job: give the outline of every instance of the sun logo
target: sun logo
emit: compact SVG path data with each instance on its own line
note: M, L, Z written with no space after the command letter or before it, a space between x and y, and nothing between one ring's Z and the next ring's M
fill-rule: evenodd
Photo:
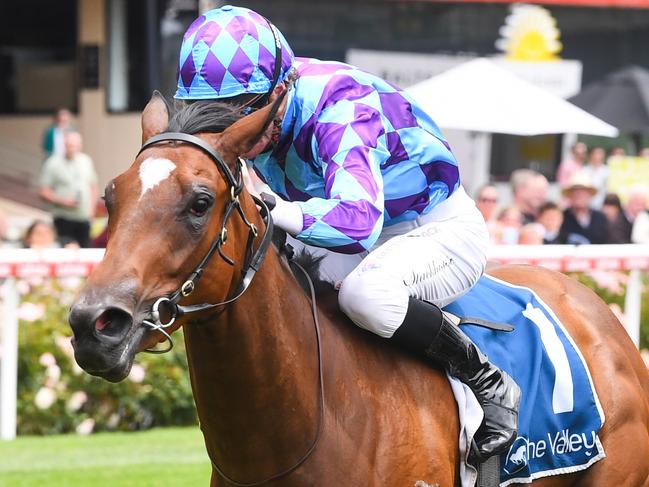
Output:
M511 6L511 13L507 17L504 25L500 30L501 38L496 41L496 47L500 50L504 51L508 59L519 61L551 61L559 58L558 54L561 50L560 33L555 20L549 11L539 6L524 4L516 4Z

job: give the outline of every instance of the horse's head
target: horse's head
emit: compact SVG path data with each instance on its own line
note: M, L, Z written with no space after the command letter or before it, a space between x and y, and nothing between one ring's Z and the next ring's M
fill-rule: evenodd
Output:
M170 139L146 144L152 137L163 133L169 125L169 116L164 99L154 94L142 115L143 148L129 169L108 183L104 194L109 215L108 227L109 241L104 258L91 275L71 309L69 320L74 334L73 342L77 363L88 372L112 381L122 380L129 373L135 354L160 342L164 335L144 324L169 323L170 317L159 317L154 311L167 315L173 311L173 302L183 300L183 304L224 301L238 284L250 233L249 220L259 223L259 215L251 198L241 190L240 156L258 144L277 108L277 103L240 119L220 133L211 133L215 129L188 128L187 120L173 120L170 130L200 133L198 141L182 141L170 134ZM205 271L207 275L191 296L184 285L212 248L216 255ZM224 105L220 112L227 119L222 125L230 125L236 118L232 109ZM217 105L207 116L212 128L219 114ZM173 299L171 304L166 298L158 310L154 305L161 297ZM179 320L164 330L170 333L180 325ZM220 162L208 154L212 148ZM196 142L206 144L206 148L197 147ZM237 264L231 265L226 262L228 257ZM211 248L221 239L221 245ZM222 259L217 247L222 247ZM240 200L241 212L236 207Z

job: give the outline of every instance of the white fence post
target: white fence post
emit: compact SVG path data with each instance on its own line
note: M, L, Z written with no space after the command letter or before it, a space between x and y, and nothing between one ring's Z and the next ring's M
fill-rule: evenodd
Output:
M640 330L641 308L641 296L642 292L641 271L635 269L630 271L627 284L624 309L625 321L624 325L631 338L638 348L640 344Z
M17 377L18 331L18 318L17 313L19 302L19 297L14 278L6 278L4 285L4 297L0 319L1 344L0 367L0 440L13 440L16 436Z

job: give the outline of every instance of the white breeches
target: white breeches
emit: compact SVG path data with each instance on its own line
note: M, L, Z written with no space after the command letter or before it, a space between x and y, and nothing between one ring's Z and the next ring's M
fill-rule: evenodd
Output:
M339 303L342 310L359 326L388 339L403 322L407 311L409 298L413 297L428 301L440 307L447 305L468 291L484 272L489 238L484 220L472 201L460 187L452 196L429 213L415 220L386 227L371 252L355 255L342 255L321 249L307 248L317 255L324 255L321 267L321 276L336 283L342 280L339 292ZM306 247L298 242L297 247Z

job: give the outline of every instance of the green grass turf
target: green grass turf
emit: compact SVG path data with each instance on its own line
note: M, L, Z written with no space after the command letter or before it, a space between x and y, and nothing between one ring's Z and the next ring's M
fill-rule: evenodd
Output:
M210 468L201 433L197 427L186 428L169 428L133 433L104 433L88 436L66 435L38 437L19 437L16 441L6 442L0 441L0 487L160 487L209 486Z

